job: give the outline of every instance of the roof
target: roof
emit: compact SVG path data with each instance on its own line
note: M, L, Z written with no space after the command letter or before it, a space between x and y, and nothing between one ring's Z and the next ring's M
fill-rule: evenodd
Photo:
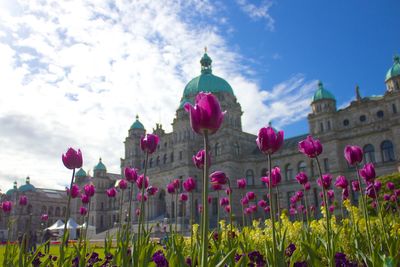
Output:
M183 107L184 103L190 102L189 99L195 96L200 92L205 92L218 93L223 92L228 93L234 95L233 90L229 83L224 79L212 74L212 70L211 65L212 61L210 57L205 53L200 61L201 65L201 75L194 78L186 85L184 90L182 99L181 100L180 107Z
M138 129L145 130L144 125L139 121L139 117L140 116L136 115L136 121L131 125L130 129Z
M320 80L318 83L318 88L313 97L312 102L319 101L317 100L330 99L336 101L336 100L333 94L324 88L323 84Z
M36 191L36 188L31 184L30 183L30 178L29 175L26 179L26 184L23 185L18 188L18 191L22 192L35 191Z
M388 71L386 75L385 82L394 77L399 76L400 76L400 58L397 54L395 57L394 55L393 61L394 61L392 66Z
M87 176L86 172L85 172L81 167L75 175L75 177L79 178L83 178Z
M100 157L99 162L94 168L94 171L106 171L106 166L102 163L102 159Z

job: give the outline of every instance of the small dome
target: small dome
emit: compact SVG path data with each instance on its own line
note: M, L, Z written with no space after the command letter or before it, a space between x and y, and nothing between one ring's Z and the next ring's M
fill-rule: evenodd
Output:
M84 171L81 167L75 175L76 178L85 178L87 175L85 171Z
M131 125L130 129L138 129L145 130L144 125L139 121L139 117L140 116L136 115L136 121Z
M399 76L400 76L400 57L397 55L393 58L394 62L392 66L388 71L386 75L386 77L385 82L394 77Z
M102 163L102 159L100 157L99 162L94 168L94 171L106 171L106 166Z
M211 65L212 61L210 57L205 52L200 61L201 65L201 75L194 78L186 85L184 91L183 96L181 100L180 107L183 107L185 103L190 101L187 99L194 97L200 92L209 92L214 93L225 92L234 95L233 89L227 81L217 76L212 74L212 70Z
M23 185L19 187L18 191L23 192L32 191L36 191L36 188L31 184L30 183L30 178L29 175L26 179L26 184Z
M314 102L320 100L326 99L330 99L336 101L336 100L333 94L331 93L323 87L323 84L320 80L318 83L318 88L313 97L312 101Z
M11 195L15 192L19 191L18 190L17 184L16 180L13 185L13 188L8 190L6 193L6 195L10 196Z

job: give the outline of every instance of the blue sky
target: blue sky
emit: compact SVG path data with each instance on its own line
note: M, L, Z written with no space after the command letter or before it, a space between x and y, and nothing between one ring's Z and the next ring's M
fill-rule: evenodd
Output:
M160 122L169 132L185 85L200 72L199 61L206 45L213 62L213 73L224 78L231 84L244 112L242 119L244 130L253 133L272 120L274 126L285 130L287 137L308 132L306 117L310 110L309 104L318 80L322 80L326 88L336 95L338 108L354 99L354 86L359 83L362 95L384 94L384 77L392 62L393 55L400 50L398 11L400 4L396 1L346 1L252 1L246 0L224 1L199 0L133 1L111 0L74 0L68 1L46 0L0 0L0 126L0 163L0 188L4 190L12 186L12 182L24 183L26 175L30 175L32 183L39 187L63 188L68 182L70 173L61 164L61 155L70 146L82 149L84 156L84 170L91 170L100 156L110 172L119 173L120 158L124 156L123 142L137 113L148 131Z

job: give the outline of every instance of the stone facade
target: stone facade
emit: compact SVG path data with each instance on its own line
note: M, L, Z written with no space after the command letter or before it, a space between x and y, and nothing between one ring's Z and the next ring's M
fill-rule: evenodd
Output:
M216 170L223 170L231 180L234 192L232 207L237 223L242 223L242 207L240 202L243 192L237 191L236 180L240 178L247 178L247 191L254 191L258 197L254 203L262 198L266 199L267 190L259 178L267 173L266 157L258 151L255 141L257 136L243 131L241 121L242 109L228 83L222 79L211 74L211 59L205 54L202 59L202 74L190 82L186 88L172 125L172 132L166 133L158 123L152 132L160 136L160 144L155 153L150 156L148 164L148 173L150 184L161 189L157 195L149 199L149 219L157 221L175 217L175 198L165 192L166 185L176 178L183 180L190 176L197 180L197 190L185 205L178 204L178 217L187 221L190 215L191 206L196 207L201 203L201 170L196 169L192 162L192 156L203 147L203 139L192 131L188 115L183 107L185 102L193 102L196 93L203 90L212 91L219 99L223 110L227 111L222 127L218 132L210 137L210 147L212 162L210 173ZM378 176L399 171L400 163L398 151L400 147L400 92L399 86L400 76L386 78L387 89L382 96L361 97L358 87L356 91L356 99L345 108L338 110L334 96L323 88L321 82L311 104L311 112L308 116L310 133L322 141L324 150L320 157L322 171L331 173L335 177L340 174L354 180L354 169L348 166L343 156L344 147L348 144L358 145L363 148L365 155L365 162L374 162ZM77 183L82 186L91 180L96 186L96 193L91 202L90 224L95 225L98 232L112 228L122 220L126 219L128 211L128 195L131 189L126 190L114 199L109 199L104 192L119 180L122 175L109 173L101 161L94 169L93 178L82 175L76 178ZM317 207L321 202L315 181L318 175L317 168L310 159L299 153L296 145L309 134L304 134L284 140L284 147L273 156L273 166L281 167L282 179L278 194L280 209L288 209L290 197L300 188L294 177L300 170L309 174L312 186L308 196L309 201ZM135 167L142 173L144 166L144 155L139 146L140 138L146 131L137 118L124 142L125 154L121 161L121 174L125 167ZM210 210L211 226L216 224L218 203L217 196L225 195L224 191L217 192L209 191L212 198ZM73 215L78 223L83 223L78 213L79 199L72 202ZM138 219L134 211L140 206L136 199L137 189L134 185L133 192L135 200L132 207L132 214L134 222ZM66 203L50 200L47 209L51 206L64 208ZM32 204L35 214L39 214L40 207ZM222 86L224 90L213 88L213 82ZM204 88L200 86L202 78L207 78ZM264 211L259 210L256 216L265 217ZM44 188L28 194L42 194ZM196 221L200 220L198 211L195 207ZM221 218L227 217L226 213L221 209ZM353 195L353 201L358 198ZM56 219L52 216L50 222Z

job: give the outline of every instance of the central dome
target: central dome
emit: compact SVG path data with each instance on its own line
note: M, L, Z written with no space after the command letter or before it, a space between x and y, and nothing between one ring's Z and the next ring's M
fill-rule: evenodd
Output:
M219 77L212 74L211 64L212 62L211 58L205 52L200 61L201 65L201 75L194 78L186 85L183 94L180 105L181 108L186 102L190 102L190 99L192 99L200 92L222 93L220 92L228 93L234 95L232 88L227 81Z

